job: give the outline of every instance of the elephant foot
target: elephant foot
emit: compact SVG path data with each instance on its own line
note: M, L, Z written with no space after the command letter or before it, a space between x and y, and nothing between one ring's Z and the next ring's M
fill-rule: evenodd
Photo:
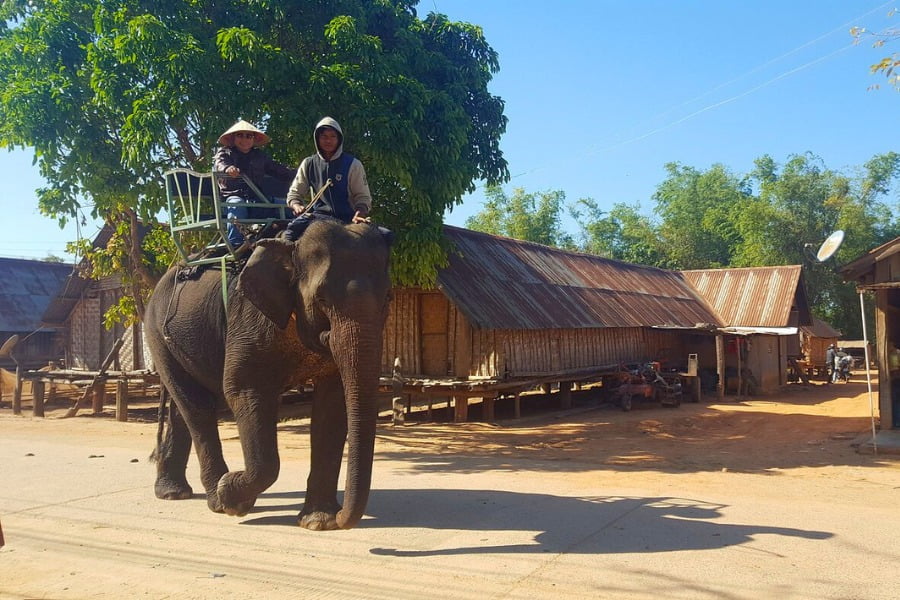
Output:
M210 504L210 508L216 512L223 512L230 516L245 516L255 504L256 496L248 498L243 498L242 489L237 480L241 474L240 472L229 472L222 476L219 480L215 494L219 510L212 507L212 494L208 500Z
M333 505L313 507L307 502L301 511L298 517L298 525L306 529L318 531L331 530L339 529L336 518L341 506L335 502Z
M316 531L334 530L339 529L336 519L336 514L319 511L307 514L301 513L298 519L298 525L303 528Z
M154 488L156 497L160 499L169 500L178 500L189 499L193 497L193 490L186 480L176 480L163 476L158 476Z
M225 509L219 499L218 493L217 489L207 493L207 501L208 507L212 512L221 514L225 513Z

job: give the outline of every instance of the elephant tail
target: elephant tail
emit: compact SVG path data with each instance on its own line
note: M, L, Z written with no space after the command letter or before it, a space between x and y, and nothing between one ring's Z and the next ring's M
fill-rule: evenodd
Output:
M165 387L161 385L160 392L160 400L158 410L158 424L156 440L156 445L149 457L150 462L156 462L159 457L159 452L163 442L164 430L167 412L166 408L168 395Z

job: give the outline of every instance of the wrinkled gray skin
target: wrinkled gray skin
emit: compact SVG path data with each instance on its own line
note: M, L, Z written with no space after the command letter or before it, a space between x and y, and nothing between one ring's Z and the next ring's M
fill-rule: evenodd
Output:
M277 479L279 470L276 430L280 393L314 379L311 433L311 466L299 526L316 530L353 528L363 516L370 489L377 410L376 398L381 359L383 331L390 297L389 242L373 225L315 221L297 243L274 239L260 241L239 277L231 279L227 315L222 302L220 271L209 268L196 279L176 282L177 268L169 271L158 284L145 312L145 332L161 379L173 399L168 426L154 453L157 464L156 496L167 500L193 497L184 472L193 440L210 510L240 516L252 509L258 495ZM229 471L224 459L217 427L217 411L228 403L239 430L245 465L244 471ZM337 484L346 440L348 458L343 509L337 501Z

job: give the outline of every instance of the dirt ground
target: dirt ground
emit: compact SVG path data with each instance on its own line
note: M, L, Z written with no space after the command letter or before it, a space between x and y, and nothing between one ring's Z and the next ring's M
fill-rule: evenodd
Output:
M0 520L7 543L0 551L0 598L242 597L419 598L424 588L437 598L611 597L616 598L899 598L900 455L856 451L871 435L871 405L864 378L858 375L848 384L790 385L782 394L718 403L711 397L675 408L639 403L629 413L602 402L592 390L575 392L573 409L557 411L554 398L536 396L523 400L523 418L486 423L422 422L420 413L396 427L385 417L379 425L370 516L353 532L311 533L293 527L308 459L308 419L285 417L279 428L283 475L243 522L207 512L202 495L181 503L152 499L152 468L146 460L155 440L155 407L150 403L133 405L128 423L116 422L110 409L92 416L88 406L75 418L61 419L69 404L47 407L46 419L12 415L8 401L0 405ZM240 545L254 539L256 553L287 553L293 562L251 568ZM224 421L221 430L229 462L241 463L235 425ZM670 531L671 525L697 519L725 519L713 533L695 528ZM583 535L586 522L594 522L600 505L612 512L593 534ZM472 505L501 505L471 521ZM88 493L92 475L116 480ZM311 543L300 550L283 550L296 538ZM332 566L343 561L355 571L348 576ZM188 474L198 491L194 457ZM234 523L289 526L236 528ZM862 517L856 508L862 502L870 512ZM628 530L628 539L610 537ZM498 405L499 416L511 407Z

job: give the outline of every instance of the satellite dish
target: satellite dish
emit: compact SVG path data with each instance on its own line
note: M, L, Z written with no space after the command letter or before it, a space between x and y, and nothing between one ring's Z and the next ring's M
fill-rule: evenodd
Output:
M841 230L837 230L827 237L825 241L821 245L816 253L816 257L819 262L824 262L833 256L840 247L844 239L844 232Z
M0 347L0 358L5 358L9 356L12 350L19 340L19 336L16 334L7 339Z

